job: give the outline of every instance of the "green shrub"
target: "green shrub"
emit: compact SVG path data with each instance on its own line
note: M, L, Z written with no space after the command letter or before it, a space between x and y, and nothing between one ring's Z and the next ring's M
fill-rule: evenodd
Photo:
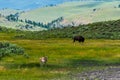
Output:
M15 54L18 55L24 55L25 53L24 54L24 49L23 48L16 45L17 44L12 44L8 42L0 42L0 59L6 56L11 56Z

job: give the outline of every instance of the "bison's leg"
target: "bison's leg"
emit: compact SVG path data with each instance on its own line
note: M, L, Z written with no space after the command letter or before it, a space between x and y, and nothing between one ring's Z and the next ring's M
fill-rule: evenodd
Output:
M75 47L75 41L77 40L73 39L73 43Z
M73 39L73 42L75 42L75 39Z
M84 37L82 41L83 43L84 41Z
M81 42L81 40L78 41Z

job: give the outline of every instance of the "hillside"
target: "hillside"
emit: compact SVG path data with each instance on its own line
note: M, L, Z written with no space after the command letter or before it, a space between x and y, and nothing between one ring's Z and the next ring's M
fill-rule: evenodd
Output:
M71 38L75 35L81 35L85 37L85 38L94 39L120 39L120 20L115 20L117 21L100 22L95 23L86 25L82 25L77 27L71 27L61 28L63 29L59 28L55 29L46 31L34 32L25 34L24 37L24 38L33 39L38 39L53 38ZM32 36L27 36L27 35L31 35ZM32 37L33 36L35 37Z
M64 20L58 23L59 24L61 25L55 25L58 26L62 25L65 26L69 25L74 26L78 26L80 24L86 24L96 22L102 21L115 20L120 19L120 14L119 16L120 10L119 5L119 1L108 1L104 2L100 1L74 1L72 2L67 2L62 4L56 5L58 6L48 7L40 8L32 10L31 10L20 15L20 19L24 20L26 19L38 22L43 22L45 24L49 23L54 20L60 17L63 17Z
M46 29L39 26L35 26L31 24L25 23L24 21L16 20L17 21L9 20L10 19L14 19L14 17L6 18L11 15L13 16L17 13L20 13L18 12L10 9L6 9L4 10L0 10L0 26L7 27L5 28L10 28L22 30L26 30L29 31L27 30L32 31L37 31L46 30Z
M67 26L71 27L72 26L78 26L82 24L87 24L91 23L104 21L115 20L120 19L120 14L119 16L120 10L120 1L116 0L105 0L107 1L101 0L103 1L89 0L86 1L82 0L74 0L76 1L70 0L61 0L63 1L56 0L58 1L53 1L49 2L48 0L49 5L47 6L42 7L38 8L38 7L36 9L32 9L25 11L7 8L4 8L0 10L0 26L4 26L10 28L10 27L16 29L24 30L37 31L46 30L60 27L62 28ZM35 3L34 1L32 1L31 0L31 6L33 2L35 6ZM47 2L48 1L42 1L46 3L42 3L47 5ZM11 3L14 3L15 0L14 0ZM5 2L5 3L9 3L11 2ZM37 7L38 5L39 6L42 2L39 5L36 4ZM26 5L30 5L30 4L26 4ZM16 2L15 6L17 4ZM23 6L25 6L24 3ZM32 8L29 6L28 6L28 7ZM54 3L52 4L49 3ZM21 2L20 4L22 4ZM39 3L39 0L38 1Z
M9 32L10 33L16 34L13 37L13 39L33 39L37 40L41 39L56 38L71 38L75 35L81 35L88 39L120 39L120 20L114 20L116 21L113 21L99 22L85 25L81 25L77 27L72 27L58 28L49 30L39 31L33 31L35 32L27 31L11 30L4 28L5 29L1 28L1 31L0 32L7 33Z

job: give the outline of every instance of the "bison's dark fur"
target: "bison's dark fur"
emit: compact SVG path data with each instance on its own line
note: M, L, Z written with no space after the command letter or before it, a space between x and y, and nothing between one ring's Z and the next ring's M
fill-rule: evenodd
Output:
M74 36L73 38L73 42L77 41L82 42L86 41L84 40L86 39L82 36Z

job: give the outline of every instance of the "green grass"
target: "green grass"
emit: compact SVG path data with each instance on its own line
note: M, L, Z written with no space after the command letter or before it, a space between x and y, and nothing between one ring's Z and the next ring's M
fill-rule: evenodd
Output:
M71 39L56 39L38 40L13 40L12 38L8 40L7 34L6 37L0 38L0 41L8 41L12 43L16 44L24 48L26 53L31 57L27 59L22 56L18 56L8 57L5 58L0 61L0 79L3 80L40 80L61 79L59 80L71 79L69 75L70 74L72 74L84 71L90 70L101 69L111 66L119 66L120 64L120 40L111 40L99 39L93 40L87 39L84 44L76 42L74 45ZM48 57L48 61L46 66L40 66L39 62L39 58L42 56L46 56ZM2 34L0 33L0 35L4 35Z

